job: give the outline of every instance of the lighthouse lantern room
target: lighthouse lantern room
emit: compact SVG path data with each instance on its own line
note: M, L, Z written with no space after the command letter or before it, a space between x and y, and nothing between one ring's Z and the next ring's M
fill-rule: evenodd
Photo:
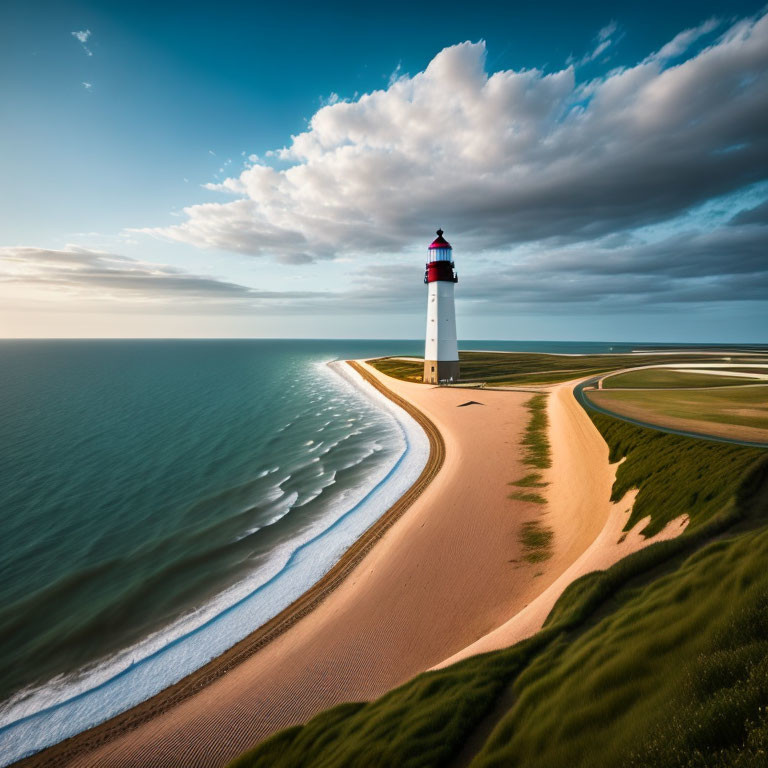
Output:
M438 229L436 238L429 247L424 281L428 286L427 318L423 381L427 383L436 383L459 380L459 361L456 328L454 298L454 286L458 279L453 261L451 245L443 238L443 229Z

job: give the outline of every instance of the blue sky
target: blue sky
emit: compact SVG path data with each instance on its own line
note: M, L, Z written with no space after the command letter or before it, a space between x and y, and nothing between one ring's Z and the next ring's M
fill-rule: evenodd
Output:
M752 3L600 4L481 4L335 4L43 3L6 2L0 44L4 117L0 124L0 247L0 336L418 336L422 333L422 252L439 224L452 240L461 277L457 290L460 334L466 338L615 339L674 341L761 341L767 325L765 260L768 164L761 113L768 113L761 5Z

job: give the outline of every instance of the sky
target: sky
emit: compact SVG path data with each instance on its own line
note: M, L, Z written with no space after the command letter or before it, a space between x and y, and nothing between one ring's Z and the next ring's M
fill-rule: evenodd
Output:
M235 337L420 338L427 309L423 272L427 246L440 226L455 249L458 337L469 339L589 340L727 343L765 342L768 329L768 6L748 2L506 3L169 3L5 1L0 36L0 337Z

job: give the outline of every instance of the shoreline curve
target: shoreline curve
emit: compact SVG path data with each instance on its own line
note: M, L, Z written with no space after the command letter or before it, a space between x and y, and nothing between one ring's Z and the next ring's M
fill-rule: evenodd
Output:
M346 361L349 366L369 384L409 415L426 434L430 446L427 462L416 480L344 553L327 573L298 598L274 617L223 653L179 681L131 708L93 727L10 764L14 768L30 768L63 766L80 756L94 750L135 729L185 701L258 652L310 613L348 577L382 537L402 516L421 495L439 472L445 460L445 442L436 425L419 409L383 385L356 361Z

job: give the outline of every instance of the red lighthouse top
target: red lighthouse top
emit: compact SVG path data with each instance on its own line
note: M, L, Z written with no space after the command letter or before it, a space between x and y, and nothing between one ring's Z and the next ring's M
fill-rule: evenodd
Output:
M447 282L456 283L458 280L452 259L452 249L450 245L443 237L443 230L438 228L436 238L429 247L429 254L426 266L424 281L426 283L439 282Z
M430 251L432 249L444 248L451 249L451 245L443 237L443 229L438 229L436 233L438 237L433 241L429 247Z

